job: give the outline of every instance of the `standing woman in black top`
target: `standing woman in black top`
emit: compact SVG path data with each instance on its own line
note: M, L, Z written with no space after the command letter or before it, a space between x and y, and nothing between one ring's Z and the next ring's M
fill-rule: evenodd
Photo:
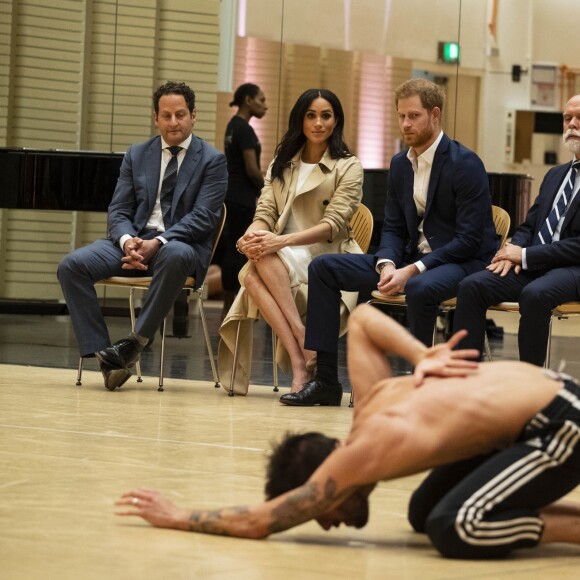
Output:
M227 217L223 235L222 282L224 293L224 306L222 314L226 314L240 287L238 273L246 261L246 257L236 251L235 243L244 234L248 227L252 223L258 197L264 182L260 166L261 145L249 121L253 116L260 120L267 111L266 98L259 86L246 82L237 88L230 106L239 107L236 114L230 121L225 132L224 149L227 159L228 177L228 188L226 197Z

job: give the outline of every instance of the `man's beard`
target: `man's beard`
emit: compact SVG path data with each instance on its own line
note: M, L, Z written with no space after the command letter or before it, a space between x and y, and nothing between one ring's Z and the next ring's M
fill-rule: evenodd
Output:
M580 140L574 139L568 139L568 137L573 136L580 138L580 131L569 129L563 135L563 139L564 145L571 153L576 154L580 153Z

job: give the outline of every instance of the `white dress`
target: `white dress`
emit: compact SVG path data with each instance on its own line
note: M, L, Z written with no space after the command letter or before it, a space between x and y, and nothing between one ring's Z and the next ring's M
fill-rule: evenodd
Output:
M278 251L277 254L285 265L289 274L291 287L307 283L308 265L312 259L310 250L308 246L293 246L286 247ZM309 175L318 164L311 164L300 161L299 171L296 192L300 192ZM296 222L292 213L290 215L282 234L287 234L299 231ZM293 201L289 199L289 204Z

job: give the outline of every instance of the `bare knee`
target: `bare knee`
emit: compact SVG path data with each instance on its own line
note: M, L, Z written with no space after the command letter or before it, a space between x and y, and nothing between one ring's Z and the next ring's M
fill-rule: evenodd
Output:
M277 254L270 254L260 258L260 260L252 264L257 272L259 272L262 270L268 270L272 268L275 264L282 263L281 259L279 258Z
M369 319L376 316L378 312L376 308L368 304L361 304L355 308L348 318L348 333L355 333L363 330Z
M250 296L255 296L256 292L263 286L262 280L259 274L254 267L251 267L245 275L243 281L243 285Z

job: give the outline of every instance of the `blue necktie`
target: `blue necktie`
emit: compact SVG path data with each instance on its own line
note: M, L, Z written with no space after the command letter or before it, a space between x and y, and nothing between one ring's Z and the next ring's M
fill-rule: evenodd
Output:
M178 166L177 156L182 148L178 146L172 146L167 149L171 152L172 157L167 165L162 182L160 194L160 202L163 221L166 231L171 225L170 218L173 194L177 180Z
M552 242L553 235L560 220L564 215L571 200L575 181L578 174L578 169L580 166L580 161L574 161L572 164L572 170L568 176L561 194L556 204L547 217L538 234L538 241L542 244L548 244Z

